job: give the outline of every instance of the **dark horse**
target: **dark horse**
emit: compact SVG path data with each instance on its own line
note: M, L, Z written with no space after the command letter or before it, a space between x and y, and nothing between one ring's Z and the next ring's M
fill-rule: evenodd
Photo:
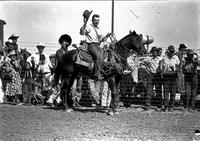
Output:
M114 49L115 55L117 59L116 59L114 67L113 68L113 63L103 63L107 65L105 65L101 68L101 72L108 68L103 67L106 66L112 66L112 68L109 73L102 73L105 79L108 83L110 90L111 88L112 94L110 108L108 112L109 115L117 114L117 109L119 100L119 96L118 92L119 92L120 81L122 77L122 73L123 71L127 66L126 58L127 58L129 51L133 50L137 52L138 54L142 54L146 50L144 46L148 41L145 40L141 34L140 35L133 31L119 41L114 44ZM68 96L74 81L78 74L83 74L88 76L92 76L89 67L82 65L76 63L79 51L78 49L76 50L72 50L67 53L63 56L61 60L58 64L55 71L55 80L59 80L60 76L63 84L61 89L63 90L62 91L61 97L63 101L65 111L68 107L69 101ZM54 83L57 84L57 81Z

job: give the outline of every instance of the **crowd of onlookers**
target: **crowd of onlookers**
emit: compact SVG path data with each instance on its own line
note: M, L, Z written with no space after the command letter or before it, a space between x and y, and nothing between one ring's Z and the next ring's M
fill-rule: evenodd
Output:
M153 46L147 54L143 56L138 56L135 52L131 52L127 60L131 70L124 70L124 77L125 79L127 74L131 74L132 81L129 87L132 95L144 92L145 98L145 109L148 110L151 106L154 93L158 99L158 107L162 107L162 110L167 111L173 111L174 107L176 94L180 94L184 106L187 111L195 111L195 99L197 95L200 69L198 68L200 64L197 53L190 49L189 50L185 44L180 44L177 52L172 44L170 45L165 52L160 48ZM24 50L20 50L17 43L18 35L12 34L1 48L0 52L1 84L3 89L0 92L0 103L3 103L6 96L6 101L13 102L20 104L32 103L35 99L35 102L44 102L45 97L47 102L52 103L55 98L56 99L59 94L61 84L56 87L52 87L54 68L55 70L56 61L49 56L44 52L45 44L39 43L36 45L38 52L31 54ZM108 88L107 83L103 81L95 84L92 79L86 79L89 86L90 93L92 94L97 104L101 104L103 106L109 106L110 96L110 91ZM82 91L76 92L77 80L72 89L76 95L72 97L77 100L77 106L81 98ZM124 81L121 81L121 100L127 93L126 86L122 88ZM142 83L144 85L144 89L137 90L137 85ZM60 38L58 42L62 45L65 39ZM130 81L130 79L126 79L125 81ZM41 92L48 92L45 94ZM46 98L50 96L49 100ZM106 100L107 104L104 104ZM69 45L71 44L71 40Z
M181 100L186 110L191 111L195 111L195 99L197 95L199 71L200 71L198 67L200 65L200 61L198 59L198 55L193 50L186 47L185 44L180 44L177 52L174 46L170 45L165 52L162 53L162 48L160 48L153 46L150 51L149 54L144 57L139 57L135 54L131 55L128 59L129 64L132 68L133 85L136 87L138 83L143 83L145 86L144 94L145 92L145 109L147 110L151 107L151 103L152 97L155 93L158 101L158 107L162 107L162 110L166 111L168 110L173 112L174 108L176 94L179 94ZM141 91L137 92L140 93Z
M17 41L19 37L18 35L12 34L5 43L5 45L1 46L0 55L1 60L0 64L2 87L1 97L0 101L1 103L6 102L10 102L20 104L31 103L33 99L37 102L42 101L43 101L45 97L40 93L45 89L47 84L51 82L52 77L52 70L50 70L54 67L50 61L50 57L45 53L43 51L46 45L42 43L38 43L36 46L38 50L38 52L30 54L26 49L19 49L17 42Z

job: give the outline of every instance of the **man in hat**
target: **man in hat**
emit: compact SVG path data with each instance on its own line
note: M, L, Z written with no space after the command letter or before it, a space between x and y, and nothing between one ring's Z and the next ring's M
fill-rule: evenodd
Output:
M10 34L12 35L8 38L8 40L12 40L13 47L9 49L14 50L15 50L15 51L17 55L17 59L19 56L19 50L18 46L17 41L19 37L19 35L14 34Z
M58 63L62 61L63 54L64 55L65 54L69 51L69 46L71 45L72 41L71 37L67 34L62 34L64 35L61 35L58 41L61 47L56 52L55 62L55 66L54 70L55 68L54 84L55 86L53 87L57 86L58 83L59 85L59 80L61 80L61 84L63 82L62 78L60 78L60 73L61 69L62 69L60 64ZM67 95L67 99L69 100L68 105L67 113L68 112L72 112L73 103L72 99L70 95ZM61 87L61 100L64 101L64 95L65 93ZM49 103L53 103L53 101L49 101Z
M179 63L177 73L178 74L177 83L177 92L181 94L183 96L185 93L185 86L184 81L185 83L183 74L182 70L182 67L185 61L185 59L184 59L186 55L186 49L187 49L186 45L182 43L182 44L179 45L179 48L177 52L176 53L176 54L178 57L180 61L180 65Z
M61 47L56 52L55 63L55 67L57 67L58 62L61 61L61 56L62 58L63 54L67 53L69 51L68 48L71 44L72 42L72 41L71 37L67 34L62 34L64 35L61 35L58 41Z
M148 62L146 63L150 65L146 67L148 67L147 70L148 71L149 71L148 75L146 77L147 85L146 102L145 109L148 110L149 110L149 109L151 105L151 101L153 93L153 87L156 83L155 82L157 81L155 81L157 77L158 67L159 69L160 59L158 58L157 47L155 46L154 45L151 49L150 54L151 52L151 56L145 58L144 62Z
M178 66L180 63L178 56L175 54L175 50L173 45L170 45L168 48L162 61L161 70L162 71L161 74L163 75L164 91L164 109L162 110L167 111L165 110L173 111L174 107L175 99L176 90L177 86L176 82L177 78L177 72ZM170 95L170 102L169 99L169 93Z
M100 62L101 60L100 43L106 39L110 34L109 33L105 36L104 37L101 33L98 24L99 26L100 16L98 14L94 14L92 17L92 24L87 24L88 19L91 13L88 13L88 15L84 15L85 11L83 14L83 17L84 25L81 27L80 32L81 35L85 35L87 46L88 44L88 50L92 56L94 60L94 75L95 79L102 79L101 76L99 69Z
M46 73L51 73L51 70L53 66L52 65L50 61L49 54L48 56L45 52L44 54L44 48L46 47L45 44L40 42L40 44L39 42L36 46L38 50L39 51L33 54L27 58L27 63L28 61L31 65L31 68L33 64L32 64L34 60L34 64L37 68L39 65L45 65L46 66L44 72L44 73L48 74ZM43 63L42 56L46 57L45 58L45 62L46 63L42 64Z
M196 60L195 58L195 54L192 49L188 49L187 52L187 56L185 57L185 61L182 67L184 76L185 83L186 99L186 104L185 106L186 110L192 111L195 110L195 100L197 93L198 84L197 65L200 65L200 61Z

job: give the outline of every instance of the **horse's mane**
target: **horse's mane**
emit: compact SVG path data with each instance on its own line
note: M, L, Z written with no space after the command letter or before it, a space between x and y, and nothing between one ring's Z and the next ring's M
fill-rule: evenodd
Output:
M140 54L142 49L142 44L141 39L142 41L142 35L137 34L134 30L133 32L130 33L117 42L115 44L115 48L116 52L118 52L122 58L126 58L128 56L126 56L130 50L133 50Z

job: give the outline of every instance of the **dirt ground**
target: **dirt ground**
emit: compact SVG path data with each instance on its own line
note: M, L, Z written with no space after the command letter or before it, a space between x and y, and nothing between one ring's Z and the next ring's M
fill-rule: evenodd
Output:
M133 107L128 109L121 108L119 115L112 116L108 116L103 110L92 108L85 107L71 113L68 113L56 108L53 108L41 106L22 106L16 105L0 104L0 141L26 141L24 140L33 141L65 141L113 141L127 141L125 140L132 141L189 141L193 138L195 130L200 129L200 112L191 113L178 110L171 112L160 112L153 110L145 111L140 108Z

